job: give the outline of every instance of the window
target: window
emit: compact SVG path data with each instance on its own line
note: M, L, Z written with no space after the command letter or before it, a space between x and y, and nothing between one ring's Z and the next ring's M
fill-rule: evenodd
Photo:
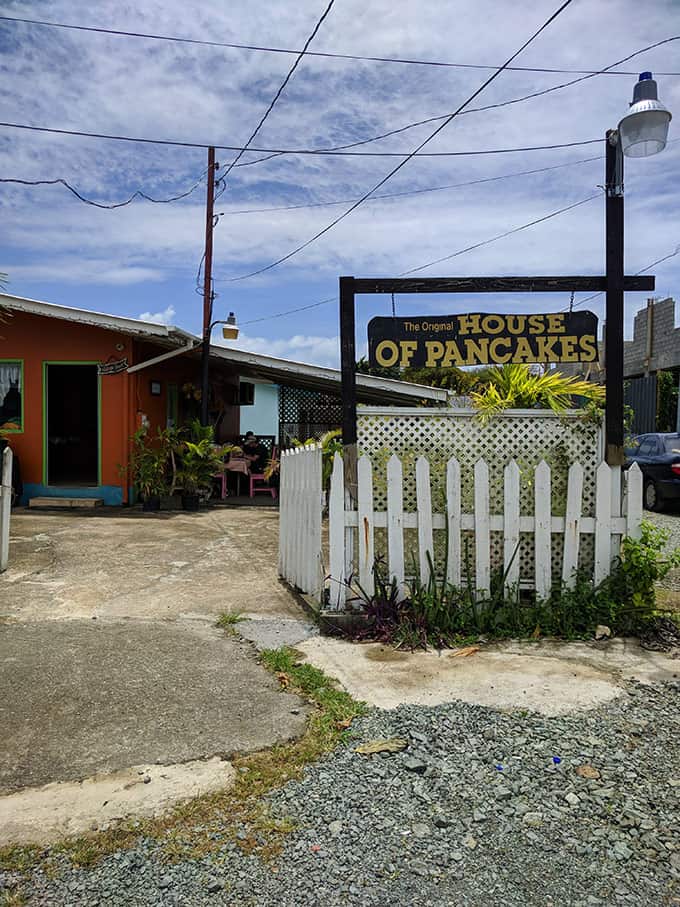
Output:
M0 365L0 430L7 432L23 432L23 362L19 360L1 360Z
M646 437L641 442L638 451L638 456L653 456L657 451L657 447L656 440L652 437Z

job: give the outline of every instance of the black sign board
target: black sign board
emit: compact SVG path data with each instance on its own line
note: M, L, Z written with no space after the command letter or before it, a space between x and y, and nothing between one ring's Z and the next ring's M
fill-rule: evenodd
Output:
M592 362L598 359L597 332L597 316L589 311L541 314L506 314L474 313L445 316L413 316L409 318L375 317L368 323L369 361L370 366L429 367L441 368L493 364L547 362Z

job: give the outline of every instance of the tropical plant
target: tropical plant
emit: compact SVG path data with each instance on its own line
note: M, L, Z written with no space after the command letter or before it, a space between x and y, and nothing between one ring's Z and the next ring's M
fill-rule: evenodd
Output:
M182 488L186 494L196 494L211 488L213 478L225 469L224 457L233 450L233 445L216 446L206 437L197 442L187 440L183 442L179 452L179 463L177 469L177 482Z
M557 371L548 371L541 374L534 374L526 364L507 364L490 368L483 374L483 383L479 389L471 393L472 404L477 409L482 420L486 421L508 408L545 408L561 414L571 405L575 396L600 403L604 401L605 391L603 387L580 378L566 376Z
M168 486L167 477L170 450L168 434L159 429L156 437L151 437L146 426L142 426L131 436L132 448L128 467L122 467L121 472L129 474L137 491L146 498L158 497L166 492Z

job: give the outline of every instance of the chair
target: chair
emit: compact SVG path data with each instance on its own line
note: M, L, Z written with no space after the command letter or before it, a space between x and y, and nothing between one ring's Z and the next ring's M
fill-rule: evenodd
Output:
M256 474L250 473L250 497L253 498L256 492L270 492L273 499L276 500L277 494L276 489L268 484L264 474ZM275 459L277 455L278 451L275 445L272 445L271 452L271 458ZM259 485L255 483L264 483Z

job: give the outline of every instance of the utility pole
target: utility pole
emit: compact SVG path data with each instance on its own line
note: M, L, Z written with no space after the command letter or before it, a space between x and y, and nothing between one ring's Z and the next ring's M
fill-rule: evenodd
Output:
M205 247L204 260L203 315L203 322L201 366L201 424L205 426L209 424L209 370L210 340L213 302L212 279L212 271L214 215L215 172L219 165L215 165L215 148L211 146L208 150Z

